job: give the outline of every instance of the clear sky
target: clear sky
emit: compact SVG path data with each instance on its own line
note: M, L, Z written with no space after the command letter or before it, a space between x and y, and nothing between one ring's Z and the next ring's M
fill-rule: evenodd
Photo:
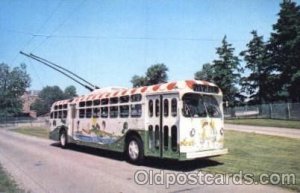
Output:
M131 87L130 79L134 74L143 75L149 66L156 63L165 63L169 68L169 80L193 79L195 71L199 71L204 63L210 62L216 58L215 48L220 46L222 38L227 35L228 40L236 49L236 55L245 48L246 43L251 39L250 31L256 30L267 39L272 31L272 24L276 23L280 0L139 0L43 0L0 0L0 61L8 64L13 67L25 62L32 79L31 89L40 89L47 85L57 85L63 88L72 84L76 86L79 94L86 94L87 90L55 71L18 53L20 50L40 56L63 66L71 70L101 87L112 86ZM298 5L300 0L296 0Z

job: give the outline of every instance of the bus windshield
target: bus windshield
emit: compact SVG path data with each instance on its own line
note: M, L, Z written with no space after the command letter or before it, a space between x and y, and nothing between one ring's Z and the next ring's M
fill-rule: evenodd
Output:
M215 96L205 95L201 95L193 93L188 93L183 96L183 107L182 111L184 116L187 117L191 117L195 118L200 117L206 117L219 118L221 117L221 113L217 100L213 97Z

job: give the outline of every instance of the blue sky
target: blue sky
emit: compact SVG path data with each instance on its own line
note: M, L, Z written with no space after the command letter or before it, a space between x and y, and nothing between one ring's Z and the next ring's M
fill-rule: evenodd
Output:
M88 80L102 87L111 86L131 87L130 79L135 74L142 75L150 65L157 63L165 63L169 68L169 80L193 79L195 71L199 71L204 63L210 62L216 58L215 48L219 46L223 37L227 35L228 40L236 49L236 55L245 48L246 43L251 39L250 31L255 30L267 40L272 30L272 26L277 20L280 0L166 0L162 1L138 0L123 1L115 0L18 0L0 0L0 61L8 64L13 67L25 62L32 79L31 89L40 89L47 85L57 85L62 88L74 84L81 95L88 91L57 72L39 63L18 54L20 50L40 56L63 66L82 76Z

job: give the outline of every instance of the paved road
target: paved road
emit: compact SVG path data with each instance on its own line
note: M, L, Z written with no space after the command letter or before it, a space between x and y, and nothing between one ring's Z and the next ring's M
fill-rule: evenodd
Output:
M272 127L256 126L241 125L229 124L225 124L225 128L226 130L230 130L246 132L252 132L260 134L264 134L269 135L286 137L300 139L300 129L281 128Z
M177 184L172 186L168 189L163 185L137 185L134 181L134 173L138 170L153 170L153 174L162 171L172 173L193 172L204 167L220 164L209 160L201 160L186 162L162 161L153 159L146 161L143 166L136 166L126 163L120 154L103 151L94 149L75 146L67 150L62 149L51 141L23 135L6 130L0 129L0 162L9 172L22 187L34 193L85 193L114 192L112 193L140 192L204 192L208 193L213 192L274 192L282 193L289 191L273 186L253 185L181 185Z

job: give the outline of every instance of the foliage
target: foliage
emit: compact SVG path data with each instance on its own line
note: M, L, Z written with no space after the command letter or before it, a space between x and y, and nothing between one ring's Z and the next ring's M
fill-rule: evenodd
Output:
M273 87L271 86L272 82L270 82L271 78L271 72L268 66L268 60L266 50L266 46L263 40L263 36L258 36L256 31L252 31L251 33L253 37L246 46L247 46L247 50L242 51L240 54L244 59L246 63L245 68L249 70L250 74L247 76L242 78L241 83L242 88L242 92L245 92L248 96L250 100L250 103L258 103L260 104L271 100L272 96L269 96L272 92Z
M72 98L78 96L77 94L76 87L72 85L67 87L66 87L64 91L64 98L69 99L67 98Z
M31 80L29 76L26 71L26 65L21 63L20 67L14 67L12 70L7 64L1 63L0 66L0 116L12 116L17 114L21 112L22 108L22 102L21 97L25 91L30 85Z
M195 79L198 80L203 80L211 82L213 82L214 74L214 70L211 64L209 63L205 63L204 65L203 63L202 70L195 73Z
M287 100L288 98L296 101L300 100L299 94L300 90L299 84L300 80L299 73L300 75L300 6L297 6L296 3L290 0L284 0L280 5L281 9L279 13L279 17L276 24L273 25L273 29L274 31L271 35L269 43L267 47L270 59L270 65L277 71L276 75L276 85L278 85L276 89L280 90L281 92L277 94L277 98Z
M36 111L37 113L37 115L41 115L45 114L49 112L52 104L56 101L71 98L77 96L76 92L76 88L74 86L70 86L65 89L65 92L64 92L57 86L46 86L41 90L39 94L39 98L32 104L31 109Z
M136 87L145 86L157 84L167 82L168 78L168 77L167 73L168 69L166 65L162 63L158 64L155 64L151 66L147 69L146 74L145 76L141 76L135 75L133 76L131 82L133 85L133 87Z

